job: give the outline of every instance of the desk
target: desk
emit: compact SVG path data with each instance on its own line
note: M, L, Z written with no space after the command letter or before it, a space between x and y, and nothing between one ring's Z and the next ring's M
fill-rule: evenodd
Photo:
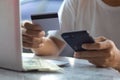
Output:
M93 65L89 63L85 60L76 59L68 57L60 57L56 58L52 58L50 59L55 59L60 60L67 61L70 63L65 66L63 66L64 71L62 72L36 72L38 71L30 72L17 72L8 70L0 69L0 80L120 80L120 73L117 71L111 68L97 68Z

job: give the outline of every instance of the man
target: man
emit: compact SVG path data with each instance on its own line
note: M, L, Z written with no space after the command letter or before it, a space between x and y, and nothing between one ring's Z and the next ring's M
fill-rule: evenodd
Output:
M23 35L23 41L24 47L31 48L32 48L33 52L37 55L43 56L48 55L54 56L55 55L57 56L64 47L65 43L64 42L60 37L60 34L64 32L74 31L83 30L88 30L91 35L98 38L95 38L95 43L91 44L84 44L81 46L85 49L87 49L87 51L76 52L74 53L74 57L82 59L85 59L99 67L112 67L120 71L120 40L118 36L120 28L120 0L64 0L63 4L61 7L59 17L60 15L61 30L56 32L55 34L51 34L47 36L49 37L44 37L45 35L44 31L41 30L40 27L34 24L27 22L23 25L26 30L26 31ZM101 35L106 37L100 37Z

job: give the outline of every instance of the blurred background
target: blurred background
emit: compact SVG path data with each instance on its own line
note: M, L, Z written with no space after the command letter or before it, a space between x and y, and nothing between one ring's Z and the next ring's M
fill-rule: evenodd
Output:
M58 11L63 0L20 0L21 8L21 12L22 20L28 20L32 19L30 18L31 14L47 13L50 12L58 12Z

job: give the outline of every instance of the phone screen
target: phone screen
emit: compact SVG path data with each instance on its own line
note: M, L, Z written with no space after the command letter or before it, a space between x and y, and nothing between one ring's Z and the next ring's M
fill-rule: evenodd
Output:
M94 39L91 37L87 31L76 31L74 32L70 32L64 33L61 35L62 37L65 41L73 50L77 52L80 51L84 51L86 50L81 47L83 45L81 44L88 43L94 43Z

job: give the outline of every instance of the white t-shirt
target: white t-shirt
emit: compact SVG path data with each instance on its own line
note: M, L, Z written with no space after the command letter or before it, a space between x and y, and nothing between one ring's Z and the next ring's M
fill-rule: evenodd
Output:
M64 0L64 1L61 7L59 15L60 22L61 26L61 30L59 32L55 32L58 34L52 34L52 36L54 36L60 39L61 39L60 37L61 33L65 32L74 31L85 30L89 31L90 34L95 37L102 36L104 36L108 38L109 39L113 40L119 49L120 49L120 35L119 37L120 33L120 7L112 7L106 4L101 0Z

